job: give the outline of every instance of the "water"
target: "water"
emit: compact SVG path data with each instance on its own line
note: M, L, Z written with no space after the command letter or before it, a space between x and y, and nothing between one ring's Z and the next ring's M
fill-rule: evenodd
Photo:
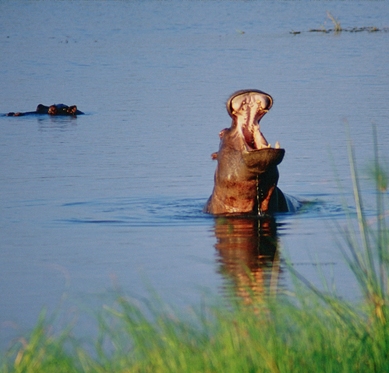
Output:
M42 307L57 308L65 294L71 305L96 305L96 299L116 286L135 297L148 297L150 286L168 302L181 307L196 306L205 293L226 294L231 282L241 297L238 286L246 281L236 264L244 261L257 279L256 289L271 281L261 270L270 263L258 259L258 247L270 248L263 237L254 236L258 228L252 221L219 221L200 212L212 190L215 164L209 155L218 149L218 132L231 124L223 104L234 90L251 87L263 90L274 96L274 106L261 123L266 137L272 145L278 139L287 152L280 168L280 187L285 192L313 204L301 214L277 216L277 236L279 244L297 269L315 283L320 283L316 263L344 296L356 296L356 286L342 259L333 237L332 222L343 223L345 219L335 175L334 163L350 205L351 185L348 168L344 119L349 122L359 165L364 168L373 157L371 122L377 124L381 156L387 157L388 130L389 36L388 32L327 34L308 33L309 28L333 27L325 15L327 10L340 20L342 27L388 26L389 7L386 2L238 2L116 1L44 2L4 1L0 4L0 112L34 110L38 103L76 104L86 115L75 118L36 117L0 118L0 229L2 239L0 249L0 323L2 349L12 338L33 326ZM367 213L373 212L373 186L364 178L362 185L367 198ZM282 260L278 275L280 286L289 286ZM304 31L293 36L289 31Z

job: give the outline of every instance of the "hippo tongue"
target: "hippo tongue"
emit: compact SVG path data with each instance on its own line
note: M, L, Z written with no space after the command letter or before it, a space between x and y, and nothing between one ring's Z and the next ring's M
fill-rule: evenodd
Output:
M260 174L265 172L281 163L283 159L285 153L285 149L266 148L257 150L245 151L242 152L243 159L246 165L250 171L256 174Z

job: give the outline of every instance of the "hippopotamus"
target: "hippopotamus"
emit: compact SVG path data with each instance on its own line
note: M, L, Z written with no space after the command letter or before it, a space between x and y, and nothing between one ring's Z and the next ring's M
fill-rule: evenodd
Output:
M73 116L85 114L78 110L76 105L69 106L62 104L54 104L50 106L46 106L39 103L35 111L29 112L10 112L5 115L8 116L23 116L27 115L46 114L54 116Z
M277 186L279 175L277 166L282 162L285 152L277 141L273 148L265 138L260 129L259 123L262 118L271 108L273 104L273 98L268 94L259 90L249 89L235 92L231 95L226 104L226 109L232 120L231 127L223 129L219 134L220 140L219 152L212 154L212 158L218 161L214 178L214 189L204 208L204 212L216 215L240 214L253 215L269 215L279 212L289 212L288 200Z

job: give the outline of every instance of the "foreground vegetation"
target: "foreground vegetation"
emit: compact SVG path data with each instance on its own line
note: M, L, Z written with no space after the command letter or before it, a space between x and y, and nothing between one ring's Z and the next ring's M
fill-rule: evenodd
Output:
M376 182L376 215L373 220L364 213L352 148L349 150L354 192L356 219L350 217L348 227L338 227L344 240L339 244L346 260L354 274L363 296L360 304L351 303L317 289L303 279L290 268L296 279L296 291L292 294L270 294L243 306L239 303L226 306L209 306L181 316L169 311L162 311L160 302L145 308L119 294L115 304L102 310L98 317L100 332L95 344L85 344L73 337L71 328L52 334L43 314L34 331L28 338L17 343L2 359L1 372L276 372L389 372L389 366L389 239L388 226L385 221L388 181L388 175L384 173L377 154L372 173Z

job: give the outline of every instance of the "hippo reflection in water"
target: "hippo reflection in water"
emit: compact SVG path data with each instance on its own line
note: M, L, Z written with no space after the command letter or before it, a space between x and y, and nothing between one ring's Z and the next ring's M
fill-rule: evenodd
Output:
M277 224L274 216L267 216L255 218L247 216L231 216L227 218L223 216L215 217L214 231L216 242L214 246L217 252L217 259L218 273L222 274L224 280L222 288L228 290L225 294L229 296L236 295L249 305L263 298L264 294L275 294L285 289L285 279L283 273L283 261L278 250Z
M218 164L215 173L213 192L204 208L205 212L216 215L231 214L253 214L257 215L270 214L278 212L286 212L292 210L292 205L277 186L279 175L277 166L283 159L285 152L277 141L273 149L260 131L259 122L272 106L273 100L270 95L258 90L241 90L233 94L228 100L226 106L228 112L232 119L231 127L224 129L220 132L220 145L217 153L212 154L212 158L217 160Z
M85 114L78 110L76 105L69 106L62 104L56 104L49 106L47 106L40 104L36 107L36 111L28 112L10 112L5 115L8 116L23 116L27 115L46 114L53 116L73 116Z

